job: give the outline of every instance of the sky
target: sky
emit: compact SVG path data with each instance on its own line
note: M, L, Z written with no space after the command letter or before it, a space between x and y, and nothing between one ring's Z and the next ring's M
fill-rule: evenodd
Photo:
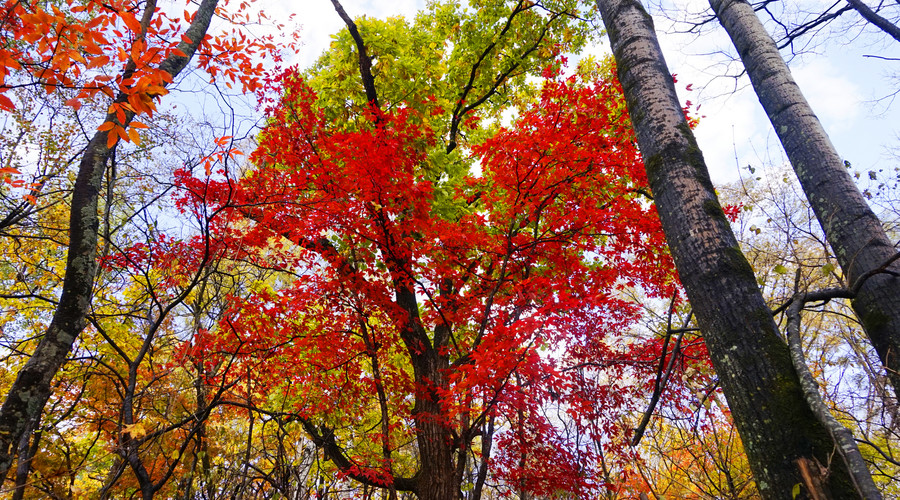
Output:
M846 20L834 24L834 37L818 37L830 43L811 47L811 51L791 58L789 65L795 79L840 154L860 171L893 169L896 161L891 159L888 148L899 145L900 108L877 100L897 90L897 80L890 80L891 73L900 73L900 61L887 61L864 56L900 57L900 44L868 31L861 32L848 24L857 18L853 12L845 14ZM716 24L698 37L690 36L660 35L661 44L671 71L679 75L680 83L693 82L698 91L691 93L683 92L683 85L678 85L681 98L701 103L702 120L697 130L698 139L715 181L735 181L739 174L748 175L746 165L779 167L786 162L780 145L746 77L737 80L723 77L723 61L727 61L735 52L724 30ZM707 0L691 0L695 12L708 5ZM669 26L656 15L658 28L672 30ZM733 69L741 70L739 63Z
M900 58L900 44L854 29L844 22L835 26L837 34L830 43L816 46L813 52L792 58L790 65L793 75L842 156L863 172L881 169L892 170L896 162L890 155L890 147L900 144L900 103L890 107L877 100L897 90L900 79L891 80L891 73L900 74L900 62L873 58L865 55ZM702 118L696 134L714 181L720 183L736 181L740 175L750 175L746 167L777 167L785 163L781 147L746 77L738 79L723 77L725 66L734 52L723 29L713 24L698 36L671 34L681 26L671 22L651 8L670 71L678 76L679 98L700 105L698 113ZM260 6L279 20L285 20L296 10L293 24L299 26L304 48L290 61L302 67L310 66L331 42L331 35L345 28L329 0L306 1L302 6L273 0L262 0ZM412 17L425 1L409 0L376 1L345 0L341 3L350 16L366 15L380 18L399 15ZM679 8L697 12L709 7L704 0L686 0L688 5ZM609 54L609 49L605 42L588 49L591 54ZM689 83L694 91L685 90ZM740 66L731 64L732 71ZM814 4L822 0L810 0Z

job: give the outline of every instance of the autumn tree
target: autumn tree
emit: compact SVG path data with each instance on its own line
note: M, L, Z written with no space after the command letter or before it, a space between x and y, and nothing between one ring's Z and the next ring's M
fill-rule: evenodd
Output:
M218 40L206 34L215 13L226 14L217 1L203 1L194 12L186 12L183 19L162 13L154 1L104 3L89 1L60 7L35 3L8 2L3 5L3 38L0 107L9 112L17 106L9 90L19 87L40 87L48 93L69 93L68 106L77 109L84 105L98 106L102 117L82 152L68 202L67 253L60 294L47 329L9 390L0 413L0 476L5 477L18 451L25 448L51 393L51 383L87 322L97 270L97 251L99 243L101 187L118 145L124 142L138 143L145 124L134 119L140 116L152 117L158 101L197 53L203 68L252 88L262 67L248 67L253 52L267 47L261 40ZM231 19L239 22L244 14L239 13Z
M276 388L293 402L281 418L300 423L341 477L396 499L405 491L426 499L458 499L463 488L480 494L491 481L505 494L551 494L562 490L586 495L605 487L597 442L614 451L624 444L619 412L632 410L644 385L625 382L648 378L647 345L640 342L615 343L609 336L634 324L639 308L622 291L640 287L651 297L670 297L676 285L654 211L644 196L645 181L617 86L588 65L569 78L559 77L557 52L581 42L580 14L569 3L486 2L467 9L436 3L410 26L404 20L353 20L335 3L348 28L306 79L292 71L273 79L268 122L245 178L183 174L181 183L194 194L182 201L187 212L220 213L221 237L232 248L245 248L247 261L281 271L284 277L235 300L218 327L197 341L202 353L237 352L242 378L234 386L249 407L262 408ZM571 415L574 427L563 433L544 410L550 404ZM541 72L545 80L533 88L525 77ZM517 113L510 126L498 122L507 110ZM268 394L244 389L245 384L270 386Z
M723 403L714 392L699 392L699 398L687 396L677 411L666 412L653 421L646 437L641 443L643 461L636 463L637 475L641 480L636 482L638 492L648 492L657 498L718 498L734 500L760 497L738 434Z

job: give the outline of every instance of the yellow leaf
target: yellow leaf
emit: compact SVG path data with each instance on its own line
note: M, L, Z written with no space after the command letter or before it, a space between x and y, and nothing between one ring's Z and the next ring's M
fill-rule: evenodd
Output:
M129 425L123 425L122 430L122 434L130 434L133 439L138 439L146 435L147 432L142 423L137 423Z

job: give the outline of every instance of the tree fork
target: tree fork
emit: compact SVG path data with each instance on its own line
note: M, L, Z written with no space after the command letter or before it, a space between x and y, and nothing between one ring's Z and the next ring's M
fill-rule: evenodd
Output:
M805 483L796 463L798 459L827 463L836 445L806 402L787 347L760 292L752 269L744 256L719 203L702 156L676 96L673 80L662 55L651 19L638 0L597 0L617 64L617 75L622 84L662 226L675 261L739 431L761 494L766 498L791 498L794 485ZM832 461L832 468L823 485L834 498L859 498L844 464Z

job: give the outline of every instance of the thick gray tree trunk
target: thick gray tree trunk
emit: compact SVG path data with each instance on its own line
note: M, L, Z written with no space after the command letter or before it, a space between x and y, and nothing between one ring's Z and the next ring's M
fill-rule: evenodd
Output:
M112 149L106 147L108 131L99 131L92 138L80 163L72 194L70 217L70 237L64 281L59 303L49 326L34 352L17 376L0 409L0 484L15 460L17 445L21 440L29 422L38 420L51 394L51 382L67 358L77 337L86 326L86 316L90 307L93 285L97 270L97 252L99 236L99 195L107 163L113 153ZM175 77L185 68L207 31L219 0L203 0L196 13L194 20L185 33L192 43L180 42L177 48L187 56L171 54L159 67ZM154 12L155 1L150 0L141 23L146 28ZM122 126L127 126L134 117L129 111ZM106 120L118 123L115 115L109 115ZM121 95L116 100L124 103L127 96ZM134 71L133 65L124 71Z
M900 277L878 271L897 253L879 220L867 204L817 118L792 77L772 38L766 31L750 5L744 0L710 0L710 4L735 45L758 96L779 138L830 245L847 278L847 287L858 291L852 306L885 367L896 394L900 394ZM894 262L887 269L900 274L900 263Z
M795 485L805 485L801 498L812 488L842 499L858 498L843 462L831 460L836 445L824 427L819 423L806 402L787 347L760 292L752 269L742 253L717 199L702 156L678 102L673 82L658 44L651 19L638 0L597 0L611 43L630 116L633 121L657 209L681 279L695 313L763 497L790 500ZM831 466L827 474L815 467L816 463ZM803 470L816 472L805 480Z

